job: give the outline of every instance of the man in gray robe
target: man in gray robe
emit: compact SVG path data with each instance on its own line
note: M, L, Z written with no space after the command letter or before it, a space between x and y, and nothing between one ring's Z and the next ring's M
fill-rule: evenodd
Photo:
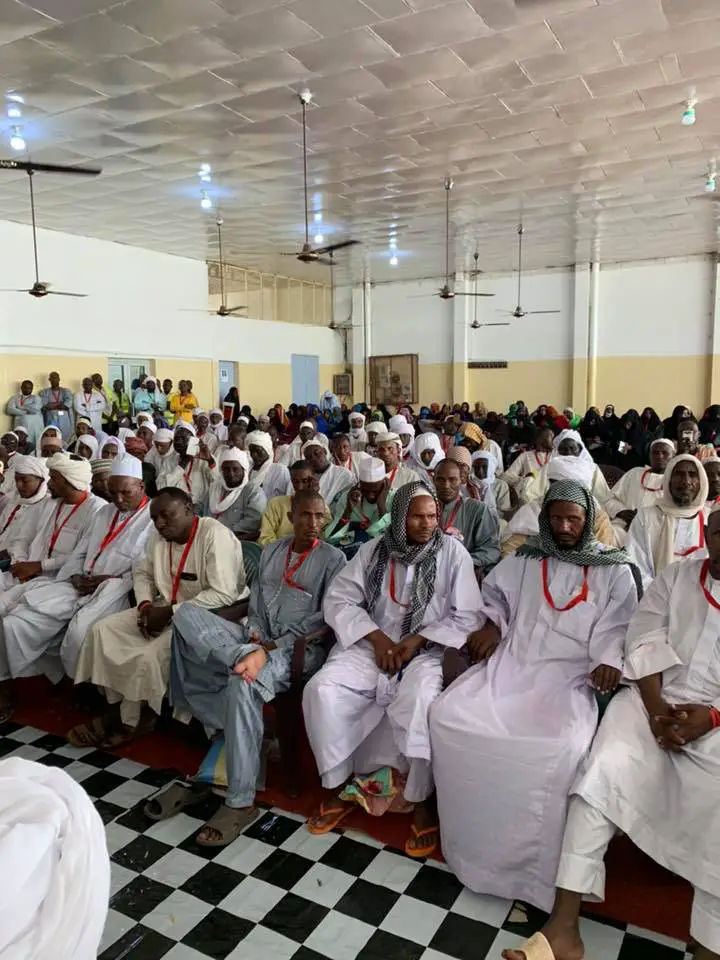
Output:
M197 841L202 846L226 846L258 815L254 802L260 766L263 729L263 704L289 688L294 641L322 629L324 622L321 606L329 583L346 562L342 553L319 538L326 518L323 497L311 490L297 491L292 502L293 535L270 544L262 552L258 574L253 583L247 625L235 624L185 603L174 613L173 624L170 699L177 712L190 712L208 728L225 731L228 789L226 803L198 834ZM147 803L145 813L153 819L160 820L197 801L207 787L176 781ZM304 666L306 674L316 673L326 656L321 644L308 643Z
M434 481L442 512L439 523L445 533L458 539L470 553L477 574L486 574L500 561L499 528L497 516L480 501L462 497L462 475L460 466L456 461L445 459L437 466L434 473Z
M67 444L72 436L74 424L73 415L73 393L60 385L60 375L56 372L50 372L48 379L51 386L39 391L38 395L41 402L42 413L45 426L56 426L61 430L63 444Z

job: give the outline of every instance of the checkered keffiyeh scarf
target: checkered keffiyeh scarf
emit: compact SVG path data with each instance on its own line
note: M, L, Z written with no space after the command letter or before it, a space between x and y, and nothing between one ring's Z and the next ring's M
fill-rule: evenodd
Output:
M539 535L528 539L517 551L517 555L536 559L553 558L566 562L584 566L608 566L622 564L628 565L634 578L639 598L642 597L642 584L639 570L624 549L611 548L597 542L594 537L595 519L595 505L593 495L582 485L574 481L566 480L553 482L544 498L542 509L539 516ZM585 524L580 541L573 549L561 549L555 541L549 521L549 505L558 501L571 502L584 508L586 516Z
M420 492L431 497L438 508L436 496L423 482L413 482L398 488L392 501L390 526L380 541L367 575L368 611L371 615L380 596L385 573L391 558L407 566L416 565L416 570L412 593L412 597L402 624L402 637L414 634L420 629L426 609L434 593L437 565L437 554L442 542L443 534L439 526L427 544L413 544L408 542L406 525L408 512L413 498Z

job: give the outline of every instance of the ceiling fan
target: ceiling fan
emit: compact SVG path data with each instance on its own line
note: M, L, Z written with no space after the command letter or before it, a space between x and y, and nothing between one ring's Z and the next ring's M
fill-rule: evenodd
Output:
M91 167L76 167L64 165L37 163L31 161L9 160L0 160L0 169L21 170L28 175L35 274L35 281L30 289L7 289L0 292L6 292L27 293L32 296L39 299L49 295L54 295L84 298L86 294L54 290L50 289L50 283L39 281L39 270L33 175L38 172L56 173L73 175L96 176L102 172L101 168Z
M222 229L224 221L220 218L216 219L218 247L219 265L219 274L221 293L221 303L217 310L191 310L182 312L195 312L206 313L212 316L228 317L237 315L240 311L247 310L247 306L243 305L239 305L234 307L228 307L226 301L225 278L225 266L223 254L222 237Z
M361 243L356 240L348 240L315 248L310 245L309 238L308 185L307 134L306 114L308 105L311 101L312 97L311 91L305 89L299 95L302 111L303 149L304 216L305 241L300 251L291 253L283 252L281 256L292 256L303 263L319 263L324 265L331 266L330 259L324 259L326 254L331 254L337 250Z
M335 330L339 329L339 325L335 321L334 276L334 268L335 264L333 251L329 252L330 280L330 306L331 318L328 326L330 330Z
M551 310L541 310L527 311L522 308L521 303L522 262L522 250L524 230L523 224L521 222L518 227L518 283L517 306L513 311L502 311L515 318L520 319L528 315L536 315L559 314L561 311L557 309Z
M476 289L474 293L458 292L451 288L450 261L449 215L449 200L450 192L454 185L452 179L449 177L444 180L445 198L445 282L435 295L439 296L442 300L450 300L457 296L490 297L495 295L492 293L479 293ZM477 286L477 275L475 278L475 286Z
M509 326L511 322L483 323L479 323L477 316L478 303L476 298L473 306L474 310L474 318L472 324L470 325L471 329L479 329L485 327L490 327ZM473 255L474 263L474 269L472 273L475 291L474 291L477 296L477 284L478 276L483 272L478 269L478 264L479 254L477 249Z

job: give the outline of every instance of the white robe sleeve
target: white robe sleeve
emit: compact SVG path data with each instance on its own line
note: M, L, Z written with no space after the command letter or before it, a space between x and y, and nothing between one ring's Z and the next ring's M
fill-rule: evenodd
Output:
M627 498L631 490L634 475L633 471L627 471L613 487L610 492L611 494L610 499L604 504L604 508L611 520L615 518L618 513L632 508L627 503Z
M450 539L450 554L438 553L438 562L451 563L450 586L447 596L448 614L439 620L422 626L417 633L432 642L444 646L458 649L465 645L469 634L478 628L480 622L479 611L481 603L481 596L472 559L466 549L458 541Z
M593 494L600 504L604 506L612 497L610 490L604 476L596 465L594 472L591 488Z
M670 564L649 586L630 622L626 638L624 676L630 680L638 680L682 663L670 643L669 634L669 625L671 596L677 576L682 572L682 564Z
M637 589L634 578L629 568L625 565L613 569L609 596L603 598L603 607L600 616L592 627L589 644L590 672L602 665L610 666L622 671L625 640L629 622L638 605ZM593 571L591 567L588 576L592 578Z
M92 521L86 528L80 540L71 554L65 560L59 570L56 579L59 581L69 581L73 576L83 574L85 562L94 525Z
M238 601L245 585L245 574L241 547L234 534L217 521L212 521L213 527L204 538L204 543L198 543L198 548L203 550L205 571L205 587L187 602L193 605L212 610L232 605Z
M499 628L502 641L506 638L516 611L519 593L524 577L525 559L512 555L503 559L483 580L481 594L481 628L489 620Z
M323 612L325 621L334 632L339 645L346 649L379 628L365 608L366 601L365 586L365 572L380 541L373 541L362 546L344 569L340 570L333 580L326 594L323 604Z
M655 567L648 522L649 517L646 509L639 509L628 530L625 548L627 552L638 567L642 578L643 587L646 591L655 577Z
M151 534L145 554L138 562L133 572L133 588L138 606L146 602L154 602L158 595L154 570L154 557L158 534Z

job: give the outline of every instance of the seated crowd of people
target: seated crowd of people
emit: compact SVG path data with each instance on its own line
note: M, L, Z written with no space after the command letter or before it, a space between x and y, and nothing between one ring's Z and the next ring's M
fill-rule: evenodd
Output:
M543 405L533 415L519 402L504 416L458 408L343 409L331 394L321 408L276 408L257 418L234 398L231 411L179 407L172 428L147 381L136 389L128 412L111 406L65 425L45 423L34 436L17 425L1 439L4 499L0 509L0 723L13 716L18 678L44 674L53 684L73 680L76 697L97 716L67 732L74 746L111 749L151 732L166 702L180 724L195 721L212 741L223 737L227 772L225 801L196 837L199 846L227 846L259 815L255 797L261 777L265 705L291 687L300 661L304 724L323 787L323 799L306 824L311 834L328 834L359 806L376 816L389 811L410 813L405 853L419 859L441 851L458 880L475 892L517 900L552 913L546 926L506 960L583 960L579 914L583 899L603 899L605 851L617 830L694 887L691 927L697 960L720 957L720 857L715 857L714 792L720 777L720 673L720 463L708 423L720 422L720 407L711 407L699 424L683 406L662 424L639 416L632 435L613 433L614 411L582 420ZM163 821L203 798L214 787L199 777L171 782L144 804L148 818ZM23 383L21 396L32 399L32 382Z

